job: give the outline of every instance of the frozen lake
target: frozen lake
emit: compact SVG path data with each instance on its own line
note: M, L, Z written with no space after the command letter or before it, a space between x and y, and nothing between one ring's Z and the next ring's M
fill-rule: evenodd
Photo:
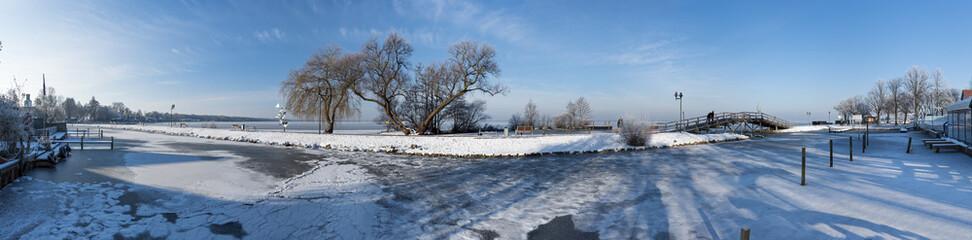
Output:
M298 149L117 130L105 130L119 141L116 151L75 151L73 156L53 169L35 169L27 177L0 190L0 219L5 219L0 238L133 238L138 237L280 239L407 239L422 238L474 239L583 236L605 239L736 239L742 226L751 227L754 239L827 239L831 238L930 239L963 239L972 233L972 162L967 155L948 151L938 154L915 143L913 154L903 154L907 138L923 139L923 135L898 133L876 134L864 154L855 140L854 162L847 162L848 134L804 133L770 135L761 139L631 152L513 158L437 158L369 153ZM800 147L808 147L807 186L800 186ZM835 139L835 168L828 168L828 142Z

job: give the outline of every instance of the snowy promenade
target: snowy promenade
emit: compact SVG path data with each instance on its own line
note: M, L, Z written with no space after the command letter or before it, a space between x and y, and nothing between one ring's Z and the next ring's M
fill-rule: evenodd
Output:
M525 156L543 154L579 153L596 152L607 152L667 147L748 139L746 136L737 134L710 134L664 133L654 134L647 147L631 147L621 143L618 134L599 134L551 135L543 136L538 133L534 135L523 135L507 137L458 135L454 136L392 136L291 133L268 131L246 131L202 128L135 125L78 125L82 128L89 127L93 129L101 127L213 139L314 148L325 148L345 151L388 152L416 155L447 156Z
M117 151L78 151L55 169L40 169L0 190L0 239L93 239L167 237L171 239L465 239L525 239L542 225L574 226L575 233L595 234L602 239L737 239L740 227L749 226L755 239L967 239L972 230L972 157L949 151L938 153L916 144L911 154L903 154L907 137L923 138L917 134L893 133L875 134L865 154L855 141L854 162L847 162L848 134L806 133L780 134L749 140L628 152L507 158L471 158L433 157L286 148L256 144L118 130L106 130L120 142ZM800 147L807 147L807 186L800 186ZM835 139L835 168L828 168L828 139Z

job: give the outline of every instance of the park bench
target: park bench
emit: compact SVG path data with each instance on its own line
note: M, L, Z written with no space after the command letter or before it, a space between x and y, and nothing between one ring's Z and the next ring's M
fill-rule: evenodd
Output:
M531 126L517 126L516 129L516 133L526 132L530 132L532 135L533 129L533 127Z
M931 149L933 144L939 144L952 143L951 141L942 139L930 139L928 140L922 140L923 144L929 147L929 149Z
M947 143L945 144L933 144L932 147L934 148L936 153L939 153L941 148L949 148L957 150L959 150L962 146L958 144L951 143Z

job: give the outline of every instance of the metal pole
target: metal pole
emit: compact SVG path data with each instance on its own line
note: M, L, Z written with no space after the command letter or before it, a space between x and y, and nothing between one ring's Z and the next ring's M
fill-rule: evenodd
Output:
M110 145L110 149L113 150L114 142L114 138L112 135Z
M912 140L911 136L910 138L909 136L908 143L906 153L910 153L911 146Z
M833 167L833 139L831 139L829 140L830 158L830 167Z
M849 161L853 162L853 137L849 137L849 144L850 148L849 155Z
M806 163L806 147L802 148L802 159L801 178L801 186L805 186L806 185L805 181Z

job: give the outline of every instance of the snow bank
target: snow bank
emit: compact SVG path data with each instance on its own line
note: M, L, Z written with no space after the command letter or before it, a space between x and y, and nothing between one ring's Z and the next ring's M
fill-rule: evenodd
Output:
M789 133L804 132L813 131L828 130L830 126L824 125L804 125L800 126L796 126L786 129L778 130L775 132L782 133Z
M405 154L445 156L520 156L548 154L586 153L634 150L747 139L745 135L733 134L712 134L662 133L654 134L646 147L631 147L622 143L618 135L599 135L513 136L509 137L481 136L476 137L462 136L381 136L339 135L335 134L325 135L302 133L268 132L247 132L235 130L196 128L177 128L165 126L125 125L95 125L92 127L101 127L204 138L268 144L274 145L297 146L311 148L326 148L347 151L387 152Z

